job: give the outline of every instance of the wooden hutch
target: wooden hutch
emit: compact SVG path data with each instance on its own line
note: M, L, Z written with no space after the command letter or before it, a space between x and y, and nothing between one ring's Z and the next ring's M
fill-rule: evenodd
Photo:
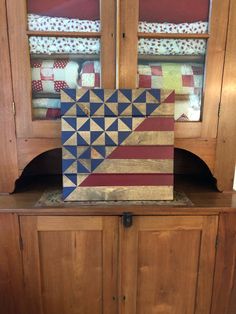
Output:
M185 0L172 1L178 3L174 15L179 16L179 21L165 19L164 15L174 11L169 1L119 0L73 0L68 2L90 3L93 8L93 14L87 9L86 27L76 19L81 9L73 10L70 17L73 21L67 19L67 7L63 5L63 0L44 1L22 0L0 0L1 75L0 158L0 193L8 194L14 191L15 183L27 165L38 155L60 147L60 119L42 119L41 114L47 112L48 107L37 107L45 101L58 105L58 88L53 85L55 72L51 65L56 59L60 65L65 58L81 74L75 84L82 84L83 79L93 88L97 77L99 86L106 88L124 88L155 87L156 81L164 86L178 82L177 100L181 110L175 122L175 147L191 152L203 160L217 181L219 191L232 191L236 152L236 104L236 4L236 0L186 1L193 4L185 9L191 16L186 22L182 4ZM193 204L184 206L162 206L142 204L81 204L36 208L35 204L46 187L53 187L50 181L45 180L11 195L0 196L0 312L4 314L105 313L135 314L142 313L235 314L236 206L235 193L218 193L204 182L186 181L175 188L185 192ZM45 83L37 82L33 86L31 81L45 61L47 66L43 69ZM152 5L164 2L169 8L157 18ZM55 3L61 4L61 20L50 20L59 15ZM175 23L183 24L184 29L170 30ZM206 10L200 13L195 8L200 2ZM70 51L73 44L75 49L88 47L89 51ZM58 23L65 23L66 29L59 29ZM84 66L89 64L91 72L87 73ZM200 19L192 16L196 12L202 15ZM178 76L177 80L169 80L172 75ZM79 25L77 30L72 29L74 24ZM43 2L47 9L39 8ZM54 42L45 48L45 43Z
M231 190L234 173L235 161L235 107L234 103L235 93L235 83L233 79L235 71L235 41L234 37L235 21L235 2L228 0L224 1L216 0L211 1L208 12L207 27L204 31L200 30L174 33L150 31L138 20L143 18L141 12L145 6L137 0L101 1L100 6L100 29L95 31L42 31L40 27L27 26L27 4L25 0L16 1L12 0L1 1L1 37L5 47L1 51L1 73L5 73L1 78L1 97L2 101L1 130L1 142L3 146L0 165L0 192L12 192L17 178L21 175L22 171L31 160L43 152L60 147L60 120L39 120L34 117L32 107L32 95L35 97L31 84L31 71L30 60L39 59L65 58L69 54L53 53L46 55L29 47L29 40L34 39L38 44L39 38L90 39L97 39L101 47L94 54L83 52L69 55L72 60L77 57L77 61L100 60L101 66L101 86L108 88L120 87L125 88L134 88L143 85L137 80L138 64L176 62L185 64L194 63L200 63L204 68L204 59L205 64L200 97L201 107L198 121L187 121L177 120L175 130L176 138L175 147L189 151L198 156L205 162L216 179L219 190ZM171 40L175 44L182 41L204 41L206 46L205 50L199 54L188 55L174 52L155 55L146 48L150 40L154 41Z

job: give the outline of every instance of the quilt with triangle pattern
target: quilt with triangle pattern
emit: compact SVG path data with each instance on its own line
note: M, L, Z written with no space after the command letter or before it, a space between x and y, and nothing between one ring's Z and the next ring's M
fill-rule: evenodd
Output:
M174 109L175 95L173 91L150 89L87 89L66 89L61 92L62 134L63 158L62 162L63 178L63 197L65 201L94 201L115 200L119 201L126 200L173 200L173 162L174 140Z

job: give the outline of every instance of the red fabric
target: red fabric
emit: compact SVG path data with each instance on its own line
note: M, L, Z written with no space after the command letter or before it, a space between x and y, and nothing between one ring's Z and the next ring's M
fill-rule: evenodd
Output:
M182 23L186 22L189 23L199 21L208 21L209 4L209 0L149 0L140 0L140 21L154 22L158 22L160 23L164 22L175 23Z
M182 83L183 87L194 87L194 80L193 75L182 75Z
M139 75L139 87L144 88L151 88L152 86L152 80L151 75Z
M208 21L209 0L140 0L140 21L155 22L169 22L176 23L202 21ZM97 20L99 19L99 0L34 0L28 0L28 12L31 13L51 16L60 17L76 18L80 19Z
M151 69L151 74L153 75L162 76L163 75L162 71L162 67L160 66L152 66Z
M99 0L28 0L28 12L36 14L57 17L63 17L83 19L94 20L99 20Z
M54 120L59 119L61 114L61 110L56 108L51 108L47 109L47 110L45 119L48 120Z

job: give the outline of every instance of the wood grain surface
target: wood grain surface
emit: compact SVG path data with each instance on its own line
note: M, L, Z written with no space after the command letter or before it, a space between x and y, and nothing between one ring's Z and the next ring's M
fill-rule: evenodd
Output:
M236 1L230 1L230 12L227 44L226 49L225 63L223 80L222 95L219 116L219 123L216 154L216 164L214 173L217 179L217 183L219 190L224 191L232 190L233 186L234 175L236 160L236 108L235 104L236 90L236 39L235 35L236 23Z
M79 187L72 192L68 198L68 201L78 201L78 196L80 201L84 201L88 200L92 201L107 200L107 201L112 200L145 200L169 200L173 199L173 186L141 186L109 187L104 187L98 186L96 187Z
M18 215L8 214L0 214L0 256L1 254L0 263L0 312L6 314L26 314L25 308L24 289L23 281L22 262L20 248L20 239L18 219Z
M0 3L0 36L1 40L0 59L0 71L1 75L0 80L0 107L1 107L0 124L0 193L9 193L14 191L15 185L15 181L18 177L18 165L16 143L16 139L15 122L13 102L12 83L9 45L8 39L7 26L7 22L5 5L5 1L1 0Z
M236 271L235 267L236 259L236 214L226 214L222 213L220 216L219 222L218 241L216 259L215 274L213 292L211 314L234 314L236 307L236 294L235 290L236 278Z
M28 309L28 313L42 314L71 313L82 313L87 314L91 313L102 314L106 314L116 313L117 303L113 301L113 296L117 295L116 287L117 277L117 253L118 235L117 228L118 226L116 217L92 217L88 218L84 217L46 217L42 218L38 217L23 217L21 220L21 227L24 246L23 255L25 287L27 293Z
M175 313L201 314L210 313L211 295L213 278L215 251L214 245L217 231L217 217L134 217L132 227L128 229L120 228L121 247L120 248L120 270L121 274L119 287L121 296L125 296L125 302L120 303L120 313L166 313L170 314Z
M93 173L116 173L120 174L143 173L143 174L148 173L166 173L168 174L173 172L173 160L169 159L156 159L107 159L102 163L95 169Z

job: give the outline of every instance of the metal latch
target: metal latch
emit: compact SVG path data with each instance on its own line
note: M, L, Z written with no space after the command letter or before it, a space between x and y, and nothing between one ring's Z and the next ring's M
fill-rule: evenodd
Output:
M131 227L133 223L133 218L132 213L128 212L124 212L126 213L123 213L122 219L124 227L127 228Z

